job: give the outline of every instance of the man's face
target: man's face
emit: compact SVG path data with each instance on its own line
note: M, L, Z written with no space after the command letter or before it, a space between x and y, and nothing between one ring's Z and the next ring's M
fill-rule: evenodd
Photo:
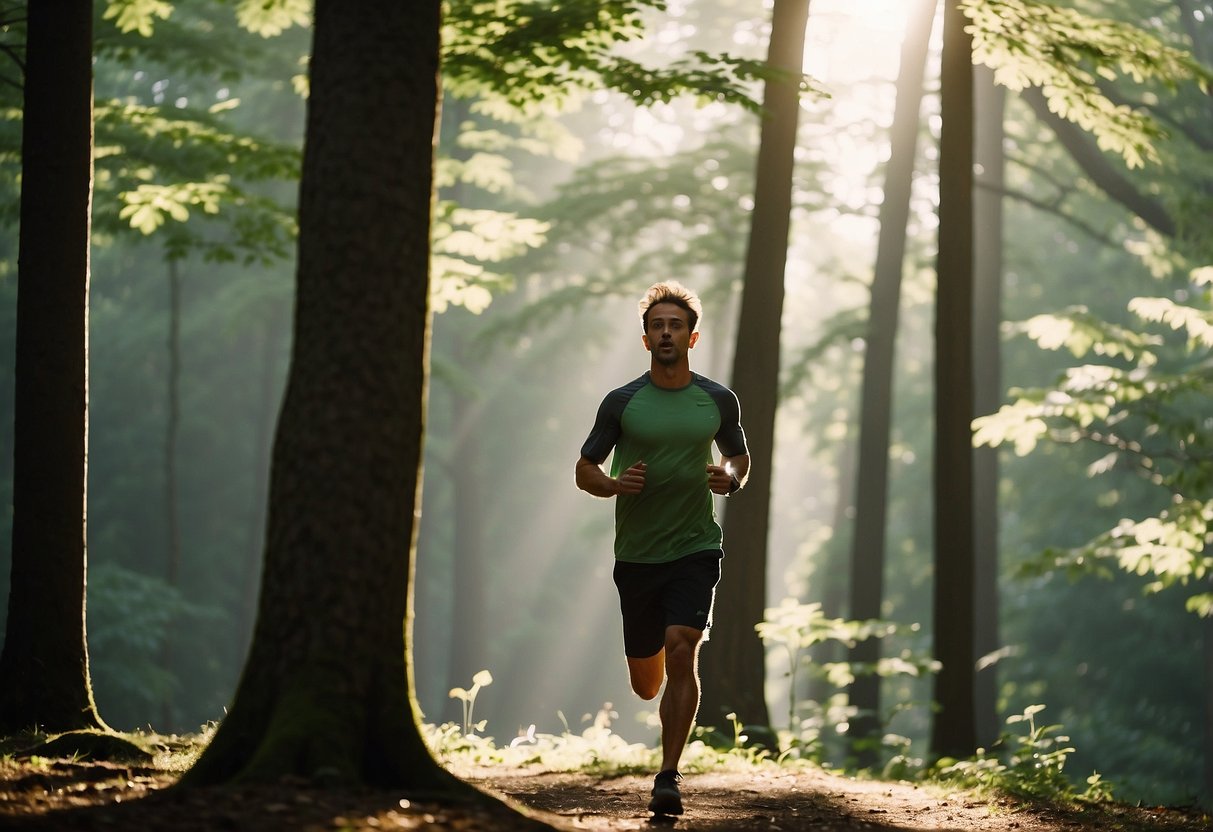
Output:
M643 337L645 346L659 363L666 365L676 364L684 358L697 341L699 333L691 331L688 321L689 317L688 312L677 304L664 302L653 305L648 311L648 331Z

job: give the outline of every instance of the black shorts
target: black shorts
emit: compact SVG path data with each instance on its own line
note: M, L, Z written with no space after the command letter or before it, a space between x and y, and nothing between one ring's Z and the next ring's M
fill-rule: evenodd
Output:
M712 549L685 556L672 562L653 564L616 561L613 575L620 597L626 657L646 658L654 655L664 647L666 627L672 625L686 626L706 632L710 628L715 587L720 578L723 553L720 549Z

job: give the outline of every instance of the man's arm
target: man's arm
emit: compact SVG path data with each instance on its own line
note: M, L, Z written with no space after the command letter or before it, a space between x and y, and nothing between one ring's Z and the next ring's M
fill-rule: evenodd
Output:
M600 464L594 462L583 455L576 463L575 478L577 487L594 496L606 498L622 494L636 494L643 490L646 465L643 461L638 462L621 474L619 478L612 478L603 471Z
M707 467L710 490L719 495L727 496L744 486L748 478L750 463L749 454L741 454L734 456L722 456L720 465L711 465ZM734 488L734 478L738 485Z

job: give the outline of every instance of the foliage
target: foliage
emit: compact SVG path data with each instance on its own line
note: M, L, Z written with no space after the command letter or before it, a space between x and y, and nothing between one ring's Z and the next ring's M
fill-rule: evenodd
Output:
M1104 455L1087 468L1091 477L1119 469L1131 470L1159 490L1165 505L1154 517L1127 518L1080 547L1048 551L1034 569L1060 568L1098 573L1109 561L1132 573L1153 579L1145 586L1149 592L1205 580L1213 568L1207 545L1213 537L1213 423L1207 413L1207 403L1213 392L1213 344L1209 338L1209 314L1188 304L1189 297L1207 306L1211 298L1207 269L1194 272L1192 283L1171 298L1135 298L1127 306L1142 322L1146 332L1098 324L1082 308L1052 316L1038 316L1019 328L1044 348L1067 347L1080 358L1092 353L1107 360L1070 367L1052 388L1012 389L1013 402L974 422L974 444L1012 443L1018 455L1028 454L1042 439L1065 444L1090 443L1104 450ZM1187 610L1213 617L1213 592L1193 593L1186 601Z
M564 101L576 90L607 88L622 91L640 106L665 101L684 94L737 104L757 110L751 89L768 74L761 62L698 51L663 68L648 67L618 54L617 46L638 39L644 32L644 12L666 10L666 0L577 0L561 3L558 15L547 0L448 0L443 35L445 77L455 95L468 95L472 90L490 88L513 106L526 111L549 99ZM806 91L814 89L806 80L802 83Z
M171 257L181 257L194 248L207 260L268 263L288 256L296 229L292 206L252 189L257 182L297 180L301 155L297 148L244 134L223 123L222 114L233 108L226 106L203 111L180 109L168 114L164 108L114 101L99 103L95 109L97 170L94 221L99 232L115 234L126 224L146 237L171 222L184 225L191 218L190 207L222 220L229 230L225 236L180 226L169 236L166 247Z
M1042 86L1051 110L1094 134L1101 148L1121 155L1129 167L1141 167L1146 160L1159 161L1155 144L1167 134L1151 114L1111 100L1099 83L1126 76L1139 84L1147 80L1157 80L1172 88L1184 81L1195 80L1207 93L1213 74L1187 53L1167 45L1138 27L1087 15L1076 10L1034 0L962 0L971 24L967 29L974 37L974 60L994 68L996 82L1016 91L1031 86Z
M1075 750L1069 746L1069 737L1060 734L1060 725L1036 725L1036 715L1045 709L1045 705L1031 705L1020 714L1013 715L1006 720L1007 725L1023 724L1027 729L1025 734L1004 733L990 751L980 750L974 759L959 761L939 760L936 776L945 781L988 790L996 790L1018 796L1062 800L1077 797L1095 802L1112 800L1113 787L1096 772L1086 779L1087 789L1080 794L1076 794L1073 784L1063 772L1067 759Z
M1031 798L1066 801L1076 798L1094 802L1111 801L1114 788L1096 772L1086 779L1086 787L1080 793L1063 772L1074 749L1058 725L1037 724L1036 716L1046 708L1038 703L1007 719L1006 725L1026 728L1021 734L1008 729L989 750L982 749L968 760L943 759L930 769L908 758L908 741L898 737L885 738L888 745L901 745L904 753L895 758L883 776L934 782ZM562 735L537 733L533 724L502 746L489 736L478 736L452 723L423 725L424 740L443 765L455 769L487 765L506 765L518 768L537 766L546 771L578 771L605 776L651 771L659 759L657 749L625 742L610 730L614 714L608 702L594 715L587 714L583 720L593 724L576 734L566 725ZM810 758L787 749L776 757L763 747L749 744L743 727L731 713L732 741L723 745L704 741L712 729L696 726L679 768L687 772L777 766L786 767L807 764ZM809 610L796 610L788 603L779 628L798 615L816 623L800 629L808 640L834 626L839 636L851 630L844 622L824 623Z
M175 630L222 618L223 612L187 600L181 590L163 581L117 565L106 563L90 569L88 617L89 648L93 658L92 677L99 692L123 706L116 708L118 721L145 719L178 687L178 679L163 663L163 650Z
M789 697L788 730L781 738L784 756L821 758L823 736L828 729L835 729L852 715L853 710L840 701L828 702L825 708L819 703L801 701L796 690L796 677L805 670L822 678L837 690L845 689L860 675L919 677L939 670L940 663L926 655L916 655L907 649L894 656L885 656L872 663L842 661L810 663L808 651L813 646L833 641L850 648L864 640L895 635L901 629L918 630L917 624L904 628L890 622L874 620L854 621L826 617L820 603L803 603L788 597L779 606L766 609L764 620L754 627L764 643L782 646L788 658Z

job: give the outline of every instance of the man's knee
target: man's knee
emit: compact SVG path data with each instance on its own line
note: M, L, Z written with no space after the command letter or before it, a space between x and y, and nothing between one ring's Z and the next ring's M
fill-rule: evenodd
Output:
M650 700L656 697L660 690L665 674L665 657L664 650L654 656L643 659L628 658L629 676L632 689L641 699Z
M693 628L682 626L669 626L666 631L665 651L667 665L673 672L684 671L690 671L694 666L703 633Z
M655 698L660 691L661 685L661 679L655 682L650 679L638 679L632 676L631 683L633 691L643 700L649 701Z

